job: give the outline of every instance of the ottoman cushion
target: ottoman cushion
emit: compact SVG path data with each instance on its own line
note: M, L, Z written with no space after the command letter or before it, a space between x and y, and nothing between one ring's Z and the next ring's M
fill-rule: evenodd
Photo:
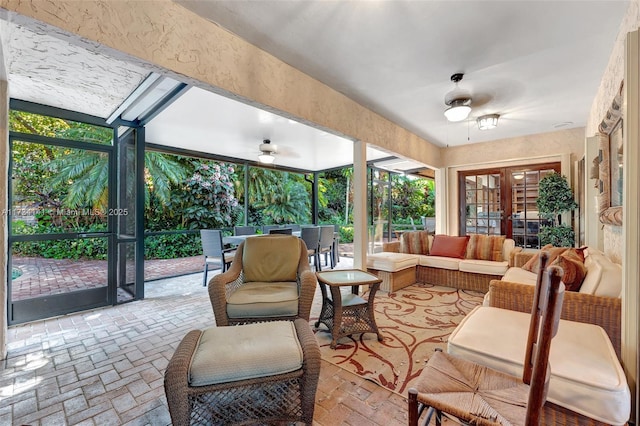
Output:
M302 367L303 359L303 354L293 321L275 321L270 322L224 327L212 327L205 330L201 335L200 340L192 358L189 370L189 385L194 386L202 386L276 375L298 370Z
M415 255L391 252L383 252L370 255L367 256L367 268L390 272L394 272L416 266L418 262Z

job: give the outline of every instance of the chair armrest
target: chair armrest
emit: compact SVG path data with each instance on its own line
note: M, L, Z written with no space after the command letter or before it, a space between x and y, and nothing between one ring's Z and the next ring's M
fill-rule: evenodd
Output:
M562 309L561 318L565 320L593 324L602 327L609 337L618 357L621 357L621 299L617 298L604 297L570 291L565 291ZM496 280L491 280L489 288L490 306L528 313L531 313L535 286Z
M521 250L518 252L513 254L514 259L513 261L513 265L510 266L518 267L522 267L529 260L538 253L534 252L525 252Z
M383 251L386 252L400 252L400 242L398 241L392 241L394 242L389 242L383 243Z
M317 278L314 272L308 269L302 271L299 275L299 283L298 281L299 289L298 312L298 317L305 319L308 323L310 317L310 313L317 286Z
M208 284L208 291L214 314L217 326L227 326L229 323L226 311L226 302L229 296L239 287L243 284L243 278L241 274L242 268L242 248L238 248L230 267L226 272L218 274L211 279Z
M522 252L522 247L514 247L514 249L510 252L509 257L509 266L511 267L515 266L515 259L516 255Z

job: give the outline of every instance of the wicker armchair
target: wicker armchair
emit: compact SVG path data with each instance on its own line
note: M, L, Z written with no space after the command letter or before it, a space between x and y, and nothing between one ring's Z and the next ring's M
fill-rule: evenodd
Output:
M307 247L299 237L285 235L265 235L267 236L252 237L240 244L230 267L227 271L212 278L207 286L217 326L223 326L275 320L293 320L297 318L309 320L310 312L317 285L317 278L309 268Z

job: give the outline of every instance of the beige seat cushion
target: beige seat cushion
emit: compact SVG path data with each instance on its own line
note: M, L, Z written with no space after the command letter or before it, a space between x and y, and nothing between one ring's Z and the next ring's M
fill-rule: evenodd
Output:
M417 256L409 254L390 252L383 252L374 254L367 255L367 268L390 272L394 272L417 266L418 261Z
M484 260L466 259L464 260L460 260L459 265L459 270L465 272L501 276L505 274L509 267L508 261L492 261Z
M624 373L609 339L602 328L594 325L561 320L558 333L552 342L550 357L551 374L548 397L551 402L607 424L622 425L627 421L630 413L630 394ZM480 306L467 315L451 335L448 342L448 352L452 354L513 375L521 376L530 318L530 314L490 307Z
M302 349L296 334L294 323L290 321L275 321L269 322L227 327L212 327L204 330L197 347L192 358L189 370L189 382L191 386L201 386L276 375L298 370L302 367L303 359Z
M243 256L242 262L243 266L244 280L247 282L260 281L264 282L295 281L297 277L297 273L300 256L300 243L299 238L295 236L280 235L266 236L247 238L244 243Z
M419 265L424 266L453 270L459 270L459 263L461 259L457 258L444 257L436 256L419 256Z
M509 267L502 279L502 281L517 283L532 285L536 285L537 273L530 272L518 267Z
M295 282L256 282L246 283L239 287L227 300L227 313L230 318L245 318L258 317L287 316L296 315L298 311L298 292L297 283Z

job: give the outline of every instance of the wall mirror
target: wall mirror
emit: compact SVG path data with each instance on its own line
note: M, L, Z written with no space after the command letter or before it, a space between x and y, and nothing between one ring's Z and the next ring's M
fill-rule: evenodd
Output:
M623 176L623 142L622 109L623 102L621 85L620 90L599 127L600 135L599 158L599 187L600 193L599 214L600 222L604 224L622 226Z

